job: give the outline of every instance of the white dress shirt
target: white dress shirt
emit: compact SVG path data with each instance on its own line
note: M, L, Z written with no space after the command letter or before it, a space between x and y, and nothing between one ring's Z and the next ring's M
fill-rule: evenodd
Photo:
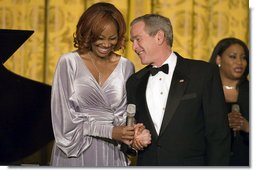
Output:
M159 72L154 76L150 75L148 80L146 92L146 98L149 111L158 135L159 135L160 130L165 110L168 96L169 89L171 84L171 81L176 64L177 58L177 56L172 52L165 62L161 65L168 64L169 68L169 70L168 75L161 71Z

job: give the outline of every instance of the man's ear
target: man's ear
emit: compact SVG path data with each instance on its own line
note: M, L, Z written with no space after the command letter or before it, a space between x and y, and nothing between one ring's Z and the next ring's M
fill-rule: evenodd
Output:
M156 35L156 37L158 44L162 44L165 40L165 33L161 30L159 30Z

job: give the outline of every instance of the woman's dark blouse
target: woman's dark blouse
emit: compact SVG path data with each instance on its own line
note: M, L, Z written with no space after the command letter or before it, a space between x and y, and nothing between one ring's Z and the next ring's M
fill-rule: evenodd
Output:
M233 166L249 166L249 133L246 133L242 131L238 132L235 137L234 134L234 133L231 129L231 143L232 141L231 148L231 152L230 165ZM244 118L249 121L249 81L246 80L246 81L242 83L239 87L239 93L237 102L233 103L227 103L228 108L228 112L232 111L231 110L231 106L236 103L239 104L241 113Z

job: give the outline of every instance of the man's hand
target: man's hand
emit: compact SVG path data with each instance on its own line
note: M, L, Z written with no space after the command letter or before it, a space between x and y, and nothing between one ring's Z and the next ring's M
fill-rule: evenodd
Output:
M151 135L149 130L145 129L144 125L140 123L139 123L134 126L135 130L134 141L133 139L132 147L136 149L137 150L143 150L143 148L148 146L151 142Z

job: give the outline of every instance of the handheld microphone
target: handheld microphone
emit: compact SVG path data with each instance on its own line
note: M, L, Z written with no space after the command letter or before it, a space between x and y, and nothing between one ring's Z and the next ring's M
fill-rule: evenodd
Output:
M237 104L233 104L231 110L233 112L240 112L240 106ZM238 131L234 130L234 136L235 138L238 134Z
M133 126L135 124L135 120L134 116L135 118L136 109L136 105L134 104L128 104L127 107L127 124L125 125L129 126ZM130 146L127 146L126 153L131 156L136 156L137 154L137 150L136 150Z
M136 105L134 104L128 104L127 107L127 126L133 126L135 123L135 119L134 116L135 118L136 109Z

